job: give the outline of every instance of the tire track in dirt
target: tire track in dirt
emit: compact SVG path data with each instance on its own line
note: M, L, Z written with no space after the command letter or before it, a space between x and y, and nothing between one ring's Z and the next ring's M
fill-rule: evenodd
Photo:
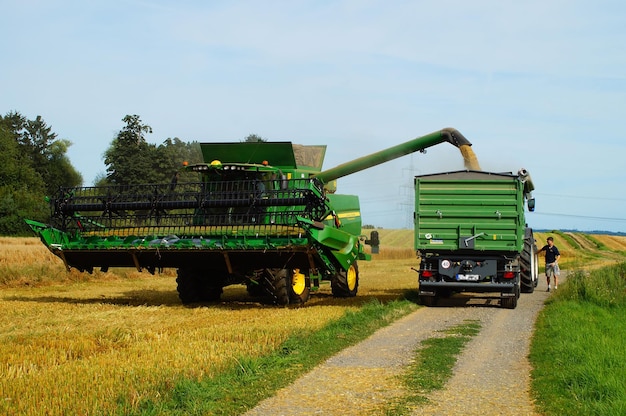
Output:
M503 415L532 416L537 415L530 393L530 373L532 369L527 357L530 349L530 342L537 316L549 294L545 292L545 285L540 285L535 293L522 295L515 310L498 309L481 320L483 327L479 335L473 338L459 357L452 377L443 389L432 393L429 397L431 403L415 411L413 415Z
M383 405L405 393L396 376L413 360L415 350L422 340L435 336L437 332L469 320L480 321L482 328L479 334L471 340L458 360L453 376L444 389L429 396L430 403L415 410L414 415L450 415L454 414L475 415L493 414L506 415L536 415L530 395L530 365L527 358L534 322L548 295L545 291L545 283L541 284L534 293L522 295L515 310L499 308L496 300L485 298L471 298L466 295L456 295L449 299L441 299L441 306L421 309L380 330L364 341L344 350L246 413L245 416L270 415L351 415L380 414Z
M423 308L378 331L366 340L344 350L331 358L286 388L279 390L276 395L263 401L257 407L244 414L248 416L259 415L359 415L370 414L392 398L403 394L402 388L395 376L401 372L403 368L409 364L420 341L429 337L437 330L458 324L466 318L460 309L443 317L440 310Z

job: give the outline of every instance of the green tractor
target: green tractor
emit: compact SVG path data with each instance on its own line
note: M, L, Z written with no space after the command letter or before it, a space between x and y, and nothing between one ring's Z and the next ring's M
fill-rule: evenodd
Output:
M361 234L361 216L358 196L335 194L336 179L402 156L446 141L458 147L471 144L455 129L444 129L325 171L321 169L327 146L307 146L281 142L201 143L204 163L186 166L187 170L199 172L200 182L173 181L165 184L61 188L51 200L51 225L29 220L26 221L52 253L62 259L67 269L92 272L95 267L105 271L112 267L132 267L154 273L165 268L176 268L179 297L184 304L219 300L225 285L245 284L250 295L262 297L278 305L303 304L322 281L329 281L335 297L352 297L357 295L359 280L358 260L370 260L372 256L363 249L368 243L375 254L379 242L376 230L367 238Z

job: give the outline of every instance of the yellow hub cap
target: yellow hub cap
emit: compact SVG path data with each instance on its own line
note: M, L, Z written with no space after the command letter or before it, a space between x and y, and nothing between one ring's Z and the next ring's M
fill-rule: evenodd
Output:
M297 295L300 295L305 291L306 287L306 280L305 275L299 272L299 269L295 269L292 278L292 288L293 292Z
M356 288L357 282L357 273L355 268L352 264L347 272L347 282L348 288L351 292L352 291Z

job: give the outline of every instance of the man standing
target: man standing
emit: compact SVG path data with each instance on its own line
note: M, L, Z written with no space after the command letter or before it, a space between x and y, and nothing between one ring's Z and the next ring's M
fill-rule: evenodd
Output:
M554 278L554 289L557 290L558 280L558 261L560 257L560 253L558 249L554 244L553 237L547 237L547 244L538 251L538 254L545 250L545 272L548 286L547 291L549 292L551 288L550 284L551 276L555 277Z

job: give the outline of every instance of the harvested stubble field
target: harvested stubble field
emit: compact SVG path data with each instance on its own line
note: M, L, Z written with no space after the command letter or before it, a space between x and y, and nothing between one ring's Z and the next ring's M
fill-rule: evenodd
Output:
M360 262L361 279L358 297L349 299L336 299L331 296L329 285L324 285L304 307L286 308L263 305L250 298L242 286L227 287L220 303L192 308L182 306L177 296L174 270L155 276L126 269L91 275L65 271L62 261L51 255L36 238L0 238L0 413L10 415L71 414L107 414L119 410L120 400L131 412L138 403L147 399L157 400L183 378L198 379L214 376L244 357L261 356L275 349L290 335L313 331L374 299L383 302L401 298L406 291L416 289L417 274L410 268L418 265L412 251L412 230L379 230L383 246L373 262ZM626 238L556 232L535 234L540 247L548 235L553 235L563 255L561 263L578 267L599 265L624 256L626 249Z
M10 415L71 414L108 414L118 410L120 398L130 406L129 411L144 399L157 399L182 378L199 379L215 375L241 358L260 356L276 348L290 335L315 330L374 299L384 302L400 298L406 290L416 288L416 274L409 269L416 264L408 239L404 248L384 246L375 261L359 263L361 276L359 294L356 298L336 299L332 297L329 285L323 285L304 306L286 308L260 304L248 295L244 286L226 287L220 303L190 308L182 305L177 296L174 270L155 276L126 269L90 275L66 271L61 261L51 255L36 238L0 238L0 413Z

